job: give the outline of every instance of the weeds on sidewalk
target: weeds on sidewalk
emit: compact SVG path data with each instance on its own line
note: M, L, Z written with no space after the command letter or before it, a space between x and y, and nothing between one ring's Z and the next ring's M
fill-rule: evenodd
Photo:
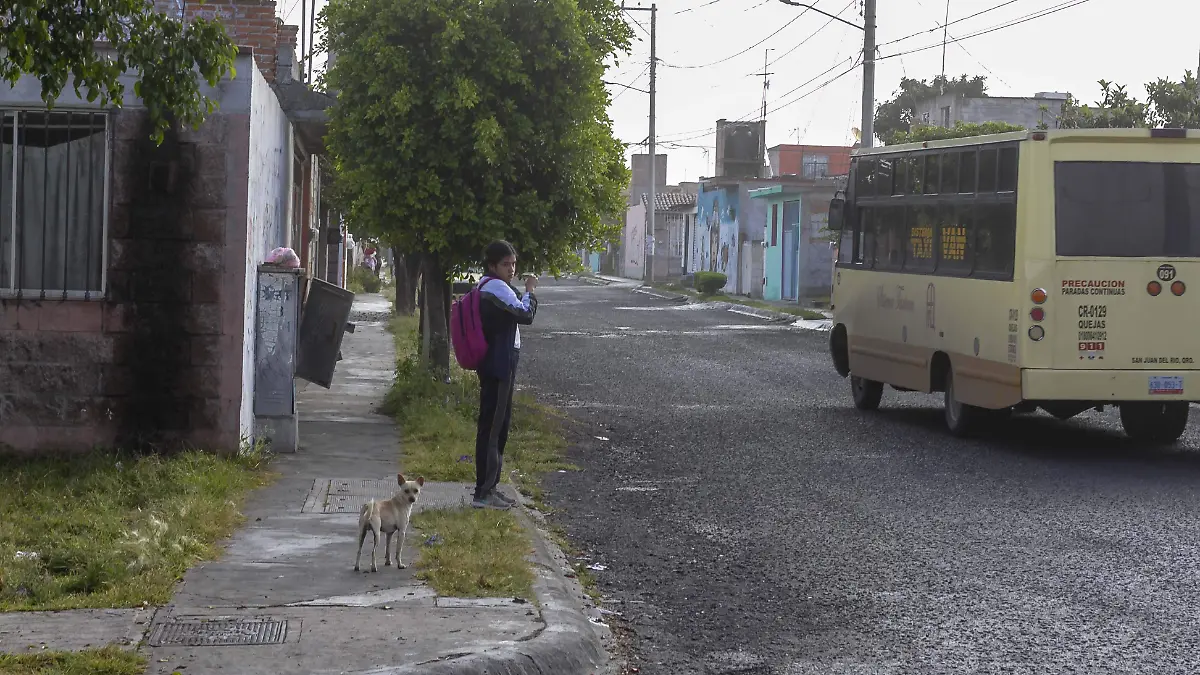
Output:
M190 451L167 456L102 452L70 457L0 457L0 611L125 607L168 603L176 582L194 562L215 557L220 552L215 543L232 532L241 520L239 505L250 490L267 482L266 455L256 450L235 458Z
M512 513L461 508L448 510L427 510L413 515L413 524L427 535L417 565L417 577L429 583L440 595L459 597L517 597L533 600L532 584L533 576L525 557L530 547L529 536ZM436 532L436 540L429 540Z
M102 649L93 649L76 652L59 651L17 655L0 653L0 675L139 675L145 671L147 663L145 657L134 652L124 651L114 646L110 646Z
M390 326L395 338L397 361L395 380L385 400L384 411L398 419L403 437L402 467L406 474L421 475L430 480L472 482L475 478L475 439L479 394L478 378L472 373L464 372L453 363L449 384L439 382L429 374L419 360L416 317L395 317ZM561 460L566 444L561 428L564 418L560 413L537 403L532 395L519 393L514 396L511 430L505 453L505 470L518 480L517 486L534 500L541 498L537 477L548 471L574 468Z

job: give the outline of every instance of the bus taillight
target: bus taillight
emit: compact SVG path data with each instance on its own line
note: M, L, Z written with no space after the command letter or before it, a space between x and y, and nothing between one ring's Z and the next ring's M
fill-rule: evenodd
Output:
M1157 296L1161 293L1162 289L1161 284L1157 281L1152 281L1147 284L1147 291L1149 295L1153 296Z
M1033 303L1040 305L1044 303L1047 299L1047 294L1045 290L1041 288L1036 288L1031 294L1031 299Z
M1040 322L1044 320L1045 316L1044 310L1040 307L1036 307L1031 310L1030 315L1031 319L1036 322Z
M1181 280L1177 280L1172 283L1170 288L1172 293L1177 296L1182 296L1186 290L1185 284Z

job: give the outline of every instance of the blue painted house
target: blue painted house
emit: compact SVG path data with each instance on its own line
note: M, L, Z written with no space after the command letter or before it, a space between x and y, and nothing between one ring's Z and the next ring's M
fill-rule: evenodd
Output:
M831 281L833 253L828 230L828 204L833 195L832 186L782 182L752 190L750 196L765 206L760 222L763 228L763 299L777 301L797 301L802 298L828 295Z

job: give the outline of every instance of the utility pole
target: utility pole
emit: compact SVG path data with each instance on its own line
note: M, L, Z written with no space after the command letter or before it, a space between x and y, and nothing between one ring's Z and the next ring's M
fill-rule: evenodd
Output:
M317 13L317 0L312 0L310 11L311 11L309 23L309 36L308 45L309 49L306 80L311 89L313 83L312 78L312 71L315 54L315 24Z
M654 233L656 222L656 136L655 132L656 114L656 20L657 6L653 3L649 8L639 7L626 7L622 3L622 9L626 11L649 11L651 16L650 39L649 132L648 138L650 169L649 201L643 255L644 278L649 281L653 281L653 266L655 246Z
M769 87L769 83L768 76L774 73L767 71L769 55L771 48L766 48L764 55L764 67L763 72L758 74L763 77L763 95L761 115L760 119L765 121L767 114L767 99Z
M876 41L875 36L876 24L876 0L864 0L864 52L863 75L862 114L862 147L867 148L873 147L874 127L874 90Z
M946 73L946 52L948 33L948 29L950 5L950 0L946 0L946 4L945 19L943 25L942 61L941 74L944 80Z
M875 34L876 24L876 0L864 0L864 26L859 26L840 17L816 8L810 3L799 2L798 0L779 0L784 4L805 8L864 31L863 64L863 81L861 139L862 147L869 148L873 146L874 126L874 87L876 38Z
M307 0L301 0L299 37L300 41L300 51L298 57L300 60L300 78L304 79L304 72L303 61L306 48L306 34L304 26L307 10Z

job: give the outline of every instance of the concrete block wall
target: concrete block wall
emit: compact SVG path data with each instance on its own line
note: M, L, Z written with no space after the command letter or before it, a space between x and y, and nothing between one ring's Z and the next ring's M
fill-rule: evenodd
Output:
M125 446L235 448L239 439L236 418L228 416L230 373L223 368L232 343L221 311L224 305L242 305L241 293L231 298L226 285L226 246L240 246L228 238L229 208L226 197L229 176L245 175L245 160L230 159L227 115L217 114L196 132L168 134L161 147L149 140L150 124L144 109L132 108L112 112L107 294L103 300L5 300L0 307L0 442L20 450L84 450L98 446ZM240 335L234 353L241 352Z

